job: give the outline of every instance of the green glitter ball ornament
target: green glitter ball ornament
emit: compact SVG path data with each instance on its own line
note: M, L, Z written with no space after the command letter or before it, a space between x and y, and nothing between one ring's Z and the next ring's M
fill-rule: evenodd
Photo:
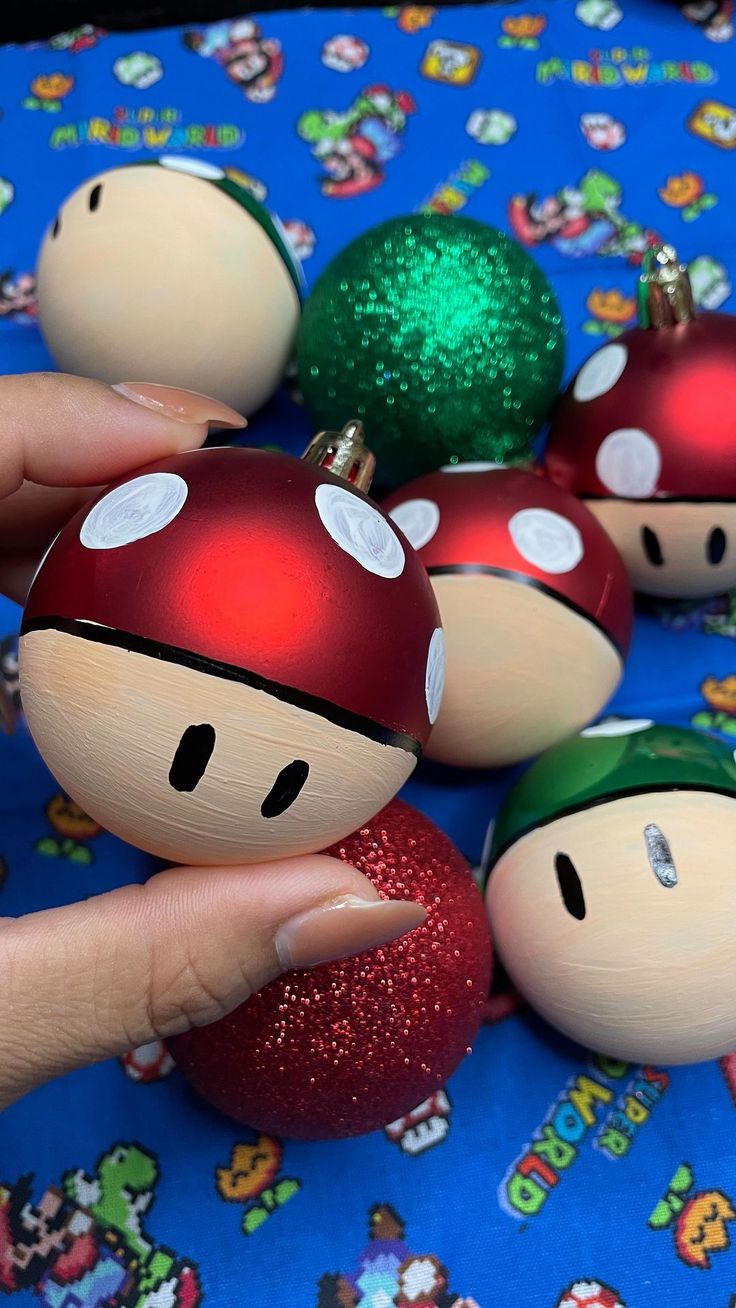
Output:
M297 343L299 383L313 423L317 428L339 430L349 417L360 417L378 462L378 482L391 487L450 462L484 461L520 463L531 459L531 443L556 398L562 374L564 345L561 314L554 292L542 271L518 244L494 228L469 218L421 213L381 223L353 241L324 269L304 307Z

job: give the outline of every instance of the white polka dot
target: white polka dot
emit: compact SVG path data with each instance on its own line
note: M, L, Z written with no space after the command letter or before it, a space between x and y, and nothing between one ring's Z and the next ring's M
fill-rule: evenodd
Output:
M615 737L642 732L654 725L652 719L610 719L584 730L580 733L583 738Z
M204 160L183 156L165 155L159 157L159 164L167 168L211 180L222 180L225 176L225 172L221 167Z
M596 471L602 483L615 495L623 498L642 499L650 497L656 489L661 468L661 456L657 443L645 431L635 428L622 428L609 433L602 442L596 455Z
M448 473L472 473L501 470L507 468L508 465L502 462L484 461L468 462L443 465L440 469L441 472Z
M315 498L317 510L325 528L337 545L368 571L384 578L396 578L404 571L405 557L401 543L384 516L366 500L342 487L325 483L317 487Z
M512 540L517 550L527 562L551 574L560 574L572 571L583 559L584 549L581 533L573 523L558 513L542 508L528 508L518 512L509 520L508 529Z
M441 628L436 628L432 636L429 647L425 678L425 693L429 720L432 725L436 722L439 712L444 691L445 677L445 647L444 634Z
M573 387L573 397L580 402L588 402L610 391L619 380L626 366L628 355L626 346L618 342L609 344L594 353L581 368L575 379Z
M436 503L428 499L417 498L403 502L390 511L389 515L413 546L415 550L419 550L435 536L440 520L440 510Z
M161 472L145 474L112 490L93 507L83 522L80 533L80 541L85 548L99 550L116 549L161 531L177 517L187 499L188 487L183 478L173 473Z

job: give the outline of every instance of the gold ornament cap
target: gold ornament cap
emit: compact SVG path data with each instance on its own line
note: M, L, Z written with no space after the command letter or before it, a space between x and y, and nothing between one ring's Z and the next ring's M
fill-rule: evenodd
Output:
M692 321L696 317L691 284L686 265L680 261L674 246L663 244L654 247L648 251L644 259L638 287L638 309L640 326L647 328L664 328Z
M350 420L340 432L322 431L315 435L302 456L305 462L323 467L363 492L368 492L372 482L376 464L375 455L366 447L364 429L360 420Z

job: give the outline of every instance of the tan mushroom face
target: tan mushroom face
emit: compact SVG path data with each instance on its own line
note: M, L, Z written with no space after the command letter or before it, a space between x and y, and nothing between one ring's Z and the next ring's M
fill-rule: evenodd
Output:
M54 630L29 631L21 638L23 698L29 725L45 760L64 790L111 832L167 860L203 865L261 861L322 849L358 827L391 800L414 768L416 756L401 747L383 744L252 687L189 667Z
M443 623L446 649L445 690L441 710L426 750L428 757L453 765L477 767L502 766L530 757L585 726L598 715L618 685L622 668L621 656L599 628L571 608L537 588L510 579L481 574L451 574L431 576Z
M623 558L635 590L641 593L666 598L705 598L736 587L736 502L633 501L613 499L586 500L587 505L612 538Z
M630 1061L684 1063L717 1058L736 1047L736 970L733 959L734 925L736 921L736 801L720 793L681 791L632 795L588 808L545 824L513 843L492 870L486 894L493 937L512 980L533 1006L556 1027L588 1048Z
M42 332L59 367L110 382L146 380L186 387L214 396L249 414L273 393L288 364L299 315L299 298L285 262L260 224L236 201L203 176L168 167L147 165L118 168L93 178L66 201L43 243L38 269L38 297Z

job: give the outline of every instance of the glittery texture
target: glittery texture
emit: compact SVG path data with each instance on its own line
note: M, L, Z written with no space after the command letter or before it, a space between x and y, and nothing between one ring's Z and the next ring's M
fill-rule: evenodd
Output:
M367 875L384 897L415 898L429 910L426 923L399 941L354 958L278 979L225 1019L169 1042L179 1068L204 1097L230 1116L265 1133L295 1138L334 1138L368 1132L403 1115L444 1084L466 1052L479 1027L490 982L491 950L483 903L466 862L445 835L423 815L396 799L367 825L327 852L350 862Z
M352 415L365 422L367 441L378 457L377 479L383 486L394 485L453 460L523 460L529 457L530 443L556 398L563 366L563 335L557 299L543 273L521 246L490 226L464 218L429 214L389 220L354 240L325 268L305 306L298 338L299 382L315 426L337 429Z

